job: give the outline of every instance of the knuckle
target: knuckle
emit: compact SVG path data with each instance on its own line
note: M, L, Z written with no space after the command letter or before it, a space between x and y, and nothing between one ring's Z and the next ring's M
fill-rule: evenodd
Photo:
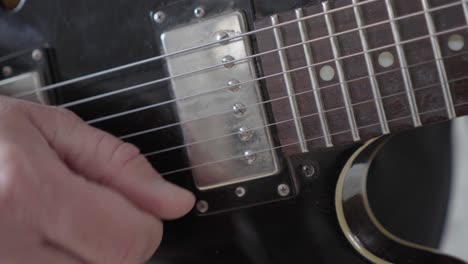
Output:
M134 145L130 143L124 142L119 142L116 147L114 152L111 156L111 159L121 165L122 169L126 167L129 164L136 160L142 159L143 155L141 154L139 149Z
M135 232L134 234L133 243L127 244L125 250L123 250L124 254L121 258L121 261L118 263L143 263L150 259L153 254L160 244L162 239L163 229L162 222L159 220L148 216L149 222L145 224L145 228L141 228L142 233Z
M58 113L60 117L67 119L70 119L74 121L81 121L81 118L76 114L72 111L68 109L60 107L54 107L53 109Z
M13 144L3 144L0 149L0 171L3 173L12 174L16 174L20 172L24 169L25 161L27 157L26 153L20 147Z
M21 183L24 177L25 171L25 165L23 161L26 155L16 148L12 147L2 147L0 153L0 208L9 204L14 197L16 192L20 189L26 187Z
M27 109L27 103L23 102L23 101L10 98L4 96L0 96L0 112L5 113L18 112L23 111L26 106Z

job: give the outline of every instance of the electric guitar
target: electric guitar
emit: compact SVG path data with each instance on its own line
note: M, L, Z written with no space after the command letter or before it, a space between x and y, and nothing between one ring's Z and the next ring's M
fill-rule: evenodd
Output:
M198 199L193 212L183 219L167 223L163 243L151 263L466 263L461 259L435 250L438 238L420 242L398 237L381 222L377 212L385 208L371 201L377 192L369 184L386 181L377 168L379 150L399 140L388 138L398 132L421 133L444 130L444 125L427 128L468 114L468 50L467 46L468 0L308 0L286 1L251 0L161 0L131 1L127 0L75 1L47 0L0 0L0 94L71 109L88 123L138 146L152 164L165 178L192 190ZM417 231L418 225L413 225L415 233L436 233L438 220L445 211L432 208L431 229ZM431 194L434 201L447 201L442 183L439 191ZM440 175L434 182L447 182L450 175ZM405 178L395 176L394 180L405 184Z

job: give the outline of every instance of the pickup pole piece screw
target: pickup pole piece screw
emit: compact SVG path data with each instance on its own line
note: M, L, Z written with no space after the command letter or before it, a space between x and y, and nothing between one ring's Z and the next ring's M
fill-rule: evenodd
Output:
M240 103L235 103L237 104L234 104L232 108L233 110L234 115L239 118L243 116L245 114L246 110L246 109L245 105Z
M207 202L205 200L202 200L198 201L196 205L196 209L201 213L205 213L207 212L209 207Z
M205 9L202 7L198 7L194 9L194 13L195 17L200 18L202 18L205 14Z
M219 44L224 45L225 45L229 43L229 40L224 40L228 38L229 38L229 34L225 31L220 31L215 34L215 40L219 42Z
M304 176L308 178L314 176L315 174L315 168L311 165L303 165L302 168L302 172Z
M153 16L153 20L157 23L162 23L164 22L166 18L166 14L165 13L161 11L157 11Z
M242 141L247 141L251 139L253 135L253 131L249 129L246 127L242 127L240 128L239 129L239 137L241 140Z
M279 184L277 190L279 195L283 197L288 196L290 193L290 187L286 184Z
M13 70L11 66L4 66L2 69L2 74L4 77L8 77L12 75L13 74Z
M246 193L246 189L244 187L240 186L235 189L235 193L237 197L243 197Z
M227 82L228 88L230 91L235 92L239 91L242 87L243 86L238 83L240 83L239 81L235 79L232 79Z
M32 59L36 61L40 61L43 57L43 54L41 50L35 49L34 51L33 49L32 55Z
M235 64L235 62L232 62L236 59L235 58L229 55L222 57L222 64L223 64L225 68L232 68Z
M248 150L244 152L244 158L247 163L247 164L251 165L252 164L256 161L257 157L257 155L253 152L254 151Z

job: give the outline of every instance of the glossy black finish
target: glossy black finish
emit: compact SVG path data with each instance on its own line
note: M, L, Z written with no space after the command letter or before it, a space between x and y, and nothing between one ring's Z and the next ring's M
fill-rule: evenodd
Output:
M336 191L341 193L340 201L346 229L342 226L345 231L354 242L353 243L359 244L359 248L363 248L382 261L387 261L391 263L451 264L464 264L465 262L456 258L434 252L408 244L389 235L388 230L383 230L378 219L373 219L374 216L372 210L365 207L368 202L367 189L367 178L373 161L377 154L388 141L388 138L382 137L361 149L358 156L355 157L350 164L350 167L346 169L341 177L343 177L343 186ZM361 253L371 260L368 253Z
M292 157L287 161L297 178L301 193L294 199L214 216L198 217L192 214L181 220L166 223L162 246L154 258L154 263L234 263L325 263L367 263L349 245L338 226L334 206L334 190L339 171L355 147L323 151ZM51 82L61 81L155 56L160 54L159 41L150 13L168 6L181 8L181 20L188 21L192 19L185 17L193 6L205 5L218 0L159 0L137 1L124 0L78 1L46 0L38 1L28 0L27 4L17 14L6 14L0 10L0 57L21 51L47 46L54 66ZM60 91L59 102L66 102L162 77L166 75L163 63L151 63L144 66L88 82L73 84ZM168 100L171 96L166 84L148 86L135 92L72 108L86 120L152 103ZM172 105L160 108L119 119L100 123L95 126L108 130L118 136L147 128L166 125L177 121L177 116ZM232 2L248 14L249 22L255 19L257 14L261 16L293 8L308 1L295 1L237 0ZM130 140L145 152L181 144L180 132L176 127ZM187 164L184 151L175 151L170 155L151 158L153 165L159 170L164 172ZM305 179L300 175L304 164L313 164L318 172L317 176ZM185 186L191 185L190 173L169 178Z
M346 241L338 225L334 207L334 191L339 170L356 147L349 147L341 149L320 151L311 154L295 156L290 162L291 166L296 172L302 192L296 199L289 200L251 208L227 214L210 216L198 218L190 216L180 221L168 223L167 228L171 235L164 237L163 242L164 247L155 255L160 262L153 263L226 263L230 264L247 263L322 263L327 264L344 263L355 264L368 263L356 253ZM317 171L314 177L307 178L302 175L302 165L313 165Z
M438 248L443 235L448 207L452 186L452 167L451 138L447 136L452 133L451 127L447 125L439 125L424 129L418 129L392 137L390 144L385 144L372 162L367 182L370 205L382 225L400 238L408 240L434 248ZM402 148L405 144L409 147Z

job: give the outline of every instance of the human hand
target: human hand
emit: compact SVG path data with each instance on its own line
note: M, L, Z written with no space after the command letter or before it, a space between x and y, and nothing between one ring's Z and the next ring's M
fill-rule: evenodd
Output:
M98 264L135 263L144 263L159 245L162 235L162 219L172 219L183 216L193 207L194 199L192 194L166 181L157 173L135 147L97 129L88 126L77 117L66 110L0 97L0 263L94 263Z

